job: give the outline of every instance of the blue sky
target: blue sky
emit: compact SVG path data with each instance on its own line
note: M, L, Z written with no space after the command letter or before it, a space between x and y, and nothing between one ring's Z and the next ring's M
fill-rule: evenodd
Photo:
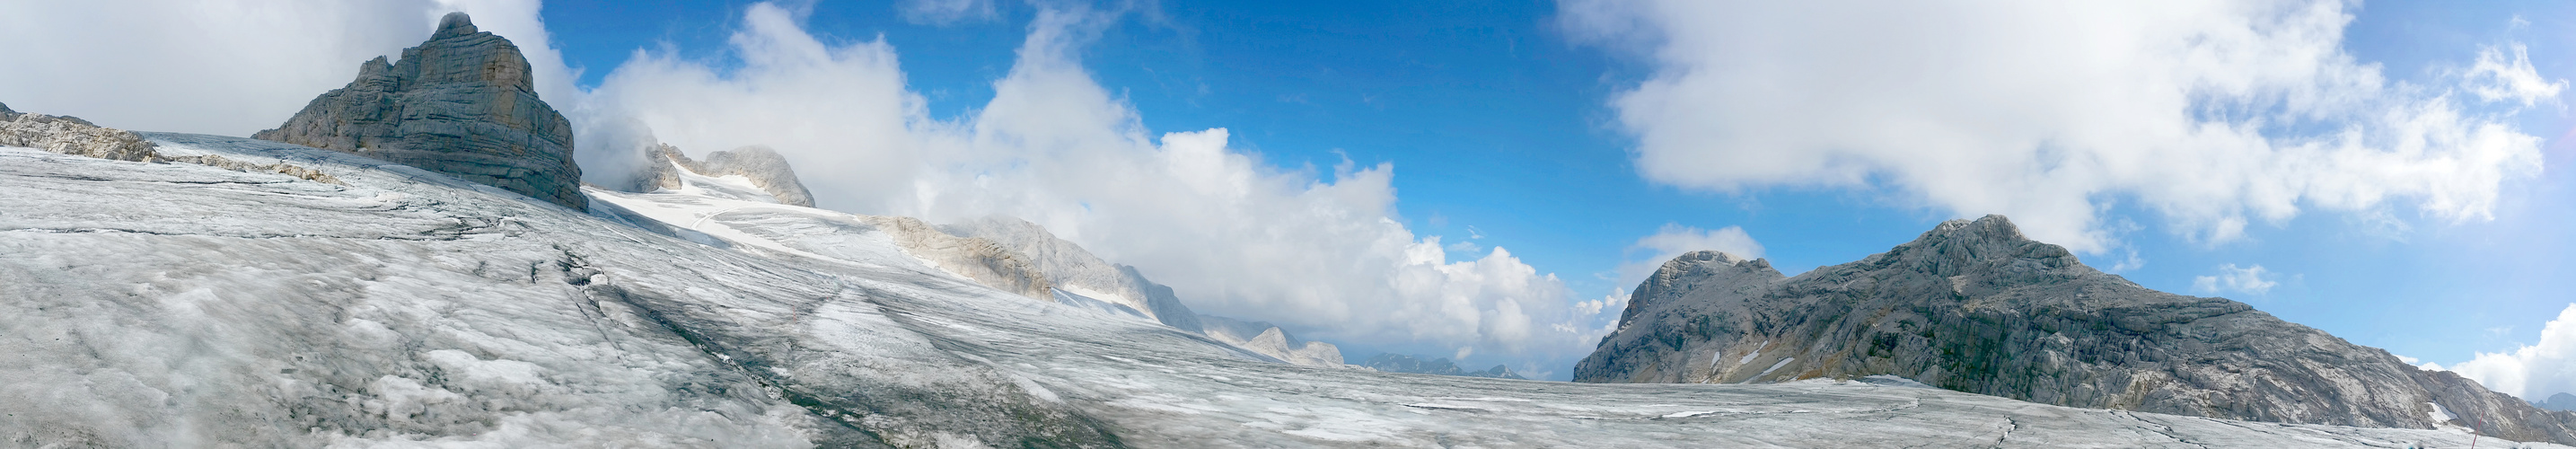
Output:
M1008 211L1028 218L1174 286L1200 310L1273 321L1365 357L1381 350L1455 357L1563 378L1614 313L1581 314L1582 303L1625 292L1637 265L1660 262L1650 235L1707 243L1737 228L1785 273L1852 261L1908 240L1942 220L2006 212L2042 238L2077 247L2084 261L2161 291L2235 298L2291 321L2448 368L2493 353L2471 376L2517 395L2575 390L2576 350L2576 322L2555 350L2543 329L2576 301L2576 253L2575 136L2563 80L2576 78L2576 4L2560 2L2290 2L2143 7L1980 9L1980 5L1621 1L1389 2L631 1L420 0L359 8L320 2L313 17L253 17L232 28L181 13L130 20L197 31L105 44L118 53L201 59L195 79L126 65L131 60L34 55L72 62L0 77L0 99L23 111L71 113L117 127L243 135L280 120L313 94L346 82L359 60L418 42L438 12L460 9L531 50L531 60L579 71L543 93L584 128L585 150L627 137L667 140L697 153L752 142L781 147L830 208L942 218ZM2495 124L2538 141L2503 153L2536 157L2537 170L2481 179L2476 169L2518 163L2318 165L2294 155L2247 161L2197 145L2123 145L2125 119L2242 126L2248 133L2191 134L2191 141L2283 148L2399 126L2375 114L2438 104L2458 108L2443 124ZM2225 64L2098 51L2107 67L2171 69L2173 78L2062 70L2063 49L2019 41L2189 41L2149 33L2179 26L2286 52L2239 59L2205 47ZM14 40L74 39L95 31L0 20ZM1243 197L1159 197L1160 191L1247 179ZM1977 146L2037 135L2036 162ZM2528 74L2541 90L2483 97L2475 88L2504 86L2505 74ZM251 25L353 20L394 24L342 30ZM1165 134L1225 130L1199 154ZM1188 154L1208 156L1219 169L1157 171ZM1198 255L1155 235L1230 242ZM158 4L20 5L91 13ZM2179 81L2192 96L2127 96ZM1449 250L1433 264L1406 258L1421 244ZM1815 154L1820 165L1732 161ZM1809 77L1771 78L1736 68L1777 66ZM2066 170L2066 154L2122 162ZM603 124L632 117L651 131L639 136ZM2312 18L2332 39L2292 33ZM1533 330L1561 322L1583 328L1561 335ZM1085 182L1097 172L1151 180ZM2466 194L2467 206L2428 200L2444 193ZM2480 73L2483 50L2506 70ZM2047 98L2099 94L2100 104ZM265 53L209 47L233 41ZM964 14L922 14L946 3ZM2154 109L2177 97L2189 110ZM2385 79L2348 85L2352 73Z

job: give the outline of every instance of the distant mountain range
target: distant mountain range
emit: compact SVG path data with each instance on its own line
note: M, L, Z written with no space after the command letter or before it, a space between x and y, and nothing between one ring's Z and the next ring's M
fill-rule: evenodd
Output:
M1366 360L1360 365L1383 372L1392 372L1509 379L1527 379L1511 371L1506 365L1498 365L1482 371L1463 371L1447 358L1431 358L1427 360L1422 357L1391 353L1382 353Z

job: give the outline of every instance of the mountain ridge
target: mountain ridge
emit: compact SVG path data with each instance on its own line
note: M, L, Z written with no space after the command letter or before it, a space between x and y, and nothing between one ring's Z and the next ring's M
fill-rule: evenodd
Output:
M2288 323L2237 301L2160 293L2083 265L2063 247L2028 240L2004 216L1952 220L1884 253L1786 278L1763 261L1713 252L1688 253L1669 261L1636 288L1619 327L1574 369L1577 382L1738 383L1893 375L1948 389L2061 405L2265 421L2410 428L2469 427L2489 435L2531 440L2576 441L2569 424L2576 415L2545 412L2451 373L2424 371L2375 348L2359 346L2306 326Z

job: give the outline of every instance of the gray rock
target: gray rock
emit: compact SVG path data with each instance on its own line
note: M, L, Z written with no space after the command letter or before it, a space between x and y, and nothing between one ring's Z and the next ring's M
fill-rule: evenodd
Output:
M0 146L11 146L35 148L61 154L140 162L160 160L152 143L134 133L117 129L101 127L76 117L20 113L0 104Z
M431 38L419 46L405 49L399 62L389 63L382 57L362 63L358 77L345 87L324 93L276 129L257 132L253 138L341 151L411 166L501 188L578 210L585 208L586 198L579 193L580 171L572 157L574 143L569 122L534 93L528 63L516 46L498 35L479 31L462 12L446 15Z
M699 174L709 176L744 176L783 204L807 207L814 207L812 195L801 183L785 158L766 146L747 146L730 151L716 151L703 162L693 160L669 144L660 144L654 149L655 157L639 181L641 185L638 191L649 191L653 189L675 189L681 186L680 178L672 169L673 164Z
M2315 329L2283 321L2236 301L2160 293L2083 265L2063 247L2028 240L2003 216L1945 222L1916 240L1852 263L1819 268L1793 278L1784 277L1765 262L1705 251L1674 258L1637 288L1619 326L1573 372L1578 382L1685 383L1741 383L1895 375L1947 389L2049 404L2257 421L2428 429L2444 424L2471 427L2490 437L2576 443L2576 414L2544 411L2449 372L2420 370L2379 349L2356 345Z

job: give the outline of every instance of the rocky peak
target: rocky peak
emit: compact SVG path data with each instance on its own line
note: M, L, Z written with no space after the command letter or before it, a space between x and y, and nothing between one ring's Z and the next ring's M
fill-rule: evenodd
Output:
M381 57L362 63L357 78L344 87L324 93L276 129L255 133L254 138L335 150L417 167L496 187L576 209L585 209L587 201L579 192L580 170L572 158L574 143L569 122L534 93L530 65L518 48L505 38L477 29L463 12L444 16L437 31L421 45L404 50L399 61L389 62Z
M1962 289L1971 284L2022 283L2041 282L2099 272L2081 264L2073 254L2061 246L2030 240L2005 216L1988 215L1975 220L1950 220L1938 225L1915 240L1892 248L1887 252L1866 258L1859 263L1877 268L1903 268L1954 280Z
M1740 256L1713 250L1703 250L1680 255L1664 264L1633 291L1629 302L1622 314L1622 323L1630 322L1639 314L1663 302L1705 285L1726 285L1738 289L1747 289L1766 285L1785 278L1764 259L1745 259Z

